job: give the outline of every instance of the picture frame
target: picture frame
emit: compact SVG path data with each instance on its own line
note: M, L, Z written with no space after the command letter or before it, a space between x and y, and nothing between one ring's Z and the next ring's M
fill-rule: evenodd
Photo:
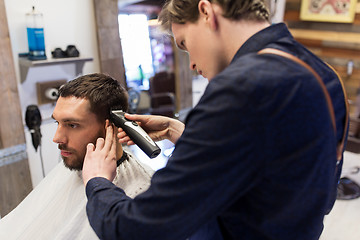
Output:
M354 21L356 5L358 0L302 0L301 3L300 15L300 19L306 21L334 22L343 23L350 23Z

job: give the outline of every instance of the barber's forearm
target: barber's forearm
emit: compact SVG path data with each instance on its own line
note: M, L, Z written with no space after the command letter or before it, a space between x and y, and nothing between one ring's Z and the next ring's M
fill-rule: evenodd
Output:
M115 202L130 199L125 194L123 190L114 185L113 183L106 179L101 177L97 177L89 180L86 186L86 193L88 200L86 208L88 218L91 226L94 230L100 239L123 239L118 234L117 224L113 223L117 221L115 219L111 219L113 215L108 216L112 206ZM106 194L107 191L110 194Z
M142 198L142 203L139 204L140 199L136 200L140 195L132 199L127 196L124 191L106 179L101 177L97 177L90 180L86 186L86 193L88 200L86 208L87 214L90 224L100 239L109 240L117 239L122 240L134 239L139 240L143 240L154 239L158 240L179 239L185 239L188 234L188 228L193 226L194 222L190 221L186 221L187 227L182 226L183 221L177 219L183 219L185 213L179 212L174 215L173 211L174 206L178 206L178 201L174 204L170 199L175 199L171 197L167 198L163 203L163 197L157 198L152 197L150 202L148 197ZM191 215L191 219L198 224L198 220ZM179 222L182 223L179 228Z

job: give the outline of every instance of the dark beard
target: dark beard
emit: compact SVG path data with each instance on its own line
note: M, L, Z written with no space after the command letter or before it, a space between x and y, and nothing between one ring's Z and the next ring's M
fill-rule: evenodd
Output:
M83 160L84 162L83 158L82 160L73 161L71 165L67 163L67 157L65 157L61 156L63 160L63 162L66 168L67 168L72 171L81 171L83 166ZM68 151L69 149L66 148L66 146L59 144L57 149L64 150ZM73 150L72 152L74 152Z
M62 157L63 161L65 167L72 171L81 171L83 166L83 162L82 162L79 164L74 165L76 166L72 165L72 166L67 164L65 159L66 158Z

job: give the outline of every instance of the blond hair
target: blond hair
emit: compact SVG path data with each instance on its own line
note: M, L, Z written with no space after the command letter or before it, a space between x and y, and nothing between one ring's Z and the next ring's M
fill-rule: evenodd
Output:
M238 20L266 21L269 21L269 11L265 3L265 0L207 0L212 3L217 4L222 8L224 17L229 19ZM171 23L184 24L187 22L196 22L199 16L198 6L199 0L167 0L164 5L162 10L159 16L159 21L163 29L167 31L171 31Z

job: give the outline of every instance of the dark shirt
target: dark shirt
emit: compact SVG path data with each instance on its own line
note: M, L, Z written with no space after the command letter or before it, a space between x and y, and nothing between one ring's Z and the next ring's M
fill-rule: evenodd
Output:
M185 131L176 144L175 149L165 168L155 172L149 190L131 200L123 191L104 178L92 178L85 187L88 198L87 212L91 226L101 239L162 239L171 240L191 238L198 239L246 239L307 240L318 239L323 228L323 218L334 203L338 171L336 175L336 146L342 135L345 115L345 105L340 83L335 73L331 70L319 59L294 40L284 24L277 24L263 30L254 35L240 48L227 68L211 80L198 104L187 116ZM323 79L332 99L336 116L337 133L335 137L323 91L313 75L300 65L282 57L274 55L257 55L258 50L269 47L280 49L296 56L310 65Z

